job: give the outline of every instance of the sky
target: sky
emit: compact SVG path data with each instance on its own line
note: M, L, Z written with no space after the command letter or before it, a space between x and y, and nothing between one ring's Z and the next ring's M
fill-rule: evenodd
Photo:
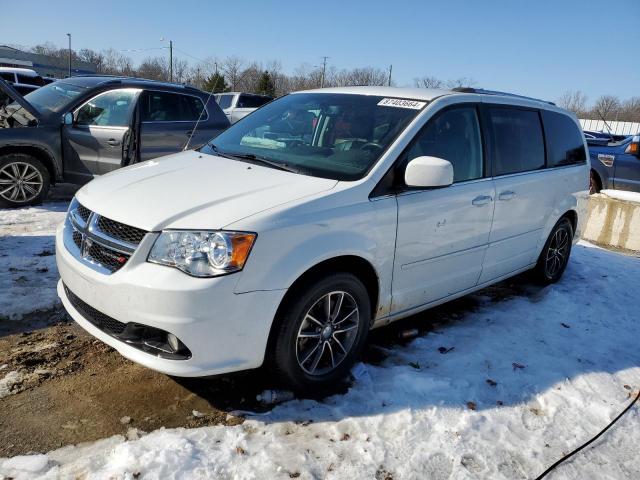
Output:
M174 40L174 56L198 64L194 58L237 56L261 62L279 60L286 72L291 73L302 64L312 67L322 64L322 56L328 56L327 64L338 69L369 66L387 69L393 64L393 82L399 86L412 86L415 77L433 76L443 79L472 78L479 87L556 100L567 90L580 90L587 94L590 103L603 94L616 95L623 99L640 95L640 63L635 53L640 44L640 1L636 0L545 0L527 1L511 0L385 1L325 0L321 2L252 0L163 2L146 0L108 1L31 0L27 2L0 0L0 43L29 46L49 41L63 48L67 43L66 32L72 33L73 48L114 49L122 51L138 62L147 56L169 55L161 38Z

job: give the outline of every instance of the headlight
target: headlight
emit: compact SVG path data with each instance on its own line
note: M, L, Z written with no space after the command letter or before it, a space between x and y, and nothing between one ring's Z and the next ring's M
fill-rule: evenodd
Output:
M191 275L199 277L210 277L222 275L242 270L247 259L256 237L255 233L220 231L168 231L162 232L156 240L148 258L149 262L175 267Z

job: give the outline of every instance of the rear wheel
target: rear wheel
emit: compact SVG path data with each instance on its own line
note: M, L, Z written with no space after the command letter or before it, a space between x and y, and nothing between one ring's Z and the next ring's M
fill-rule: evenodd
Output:
M272 365L277 376L285 382L287 386L298 392L319 391L333 386L347 375L361 352L367 337L371 315L370 301L366 288L358 278L348 273L335 273L307 283L294 291L276 324L275 339L272 353Z
M37 159L31 155L20 153L12 153L0 157L0 207L21 207L41 203L47 195L50 185L49 173L45 166Z
M534 271L535 278L539 283L546 284L556 283L562 276L567 266L571 251L573 236L573 228L571 222L566 218L562 218L553 228L541 253Z

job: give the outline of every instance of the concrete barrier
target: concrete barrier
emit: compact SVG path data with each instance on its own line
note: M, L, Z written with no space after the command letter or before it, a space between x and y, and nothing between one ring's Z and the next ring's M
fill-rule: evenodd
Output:
M640 251L640 202L611 197L605 194L596 194L589 197L586 226L583 230L582 238L597 244L631 250Z

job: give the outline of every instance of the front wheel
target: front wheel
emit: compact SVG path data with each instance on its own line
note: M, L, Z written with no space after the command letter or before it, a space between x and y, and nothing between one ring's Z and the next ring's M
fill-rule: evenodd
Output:
M348 273L335 273L308 283L294 290L280 317L276 321L275 341L272 353L272 365L276 374L289 387L298 392L319 391L332 387L347 375L364 347L369 328L371 316L370 300L366 288L358 278Z
M47 195L50 185L50 177L47 169L40 161L31 155L20 153L12 153L0 157L0 207L21 207L41 203Z
M574 232L571 222L566 218L562 218L553 228L538 259L534 272L535 279L540 283L546 285L557 282L562 276L567 266L571 251Z

